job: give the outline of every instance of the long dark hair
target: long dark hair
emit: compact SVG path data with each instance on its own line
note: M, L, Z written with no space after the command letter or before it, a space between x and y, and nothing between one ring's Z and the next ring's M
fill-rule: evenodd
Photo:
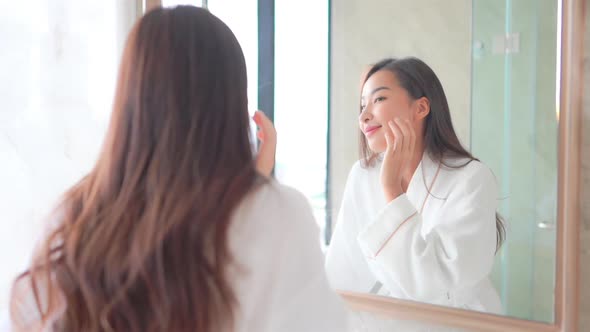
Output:
M129 35L120 68L110 127L98 160L92 171L66 193L58 209L61 216L57 226L44 241L30 268L15 281L29 281L43 321L56 331L218 331L222 324L232 324L235 297L225 273L231 261L227 238L231 213L248 193L265 181L256 172L249 140L249 123L247 105L247 82L244 56L236 38L224 23L206 10L188 5L168 9L158 8L146 14L134 27ZM13 290L13 317L18 296ZM58 310L59 303L65 311Z
M381 60L371 67L364 79L364 84L374 74L381 70L387 70L393 73L402 88L406 90L410 97L414 100L424 97L430 101L430 111L425 120L424 134L425 150L431 158L449 168L461 168L473 161L479 161L473 155L462 146L452 124L450 112L446 96L442 84L434 72L426 63L414 57L395 59L389 58ZM373 166L379 155L369 148L365 135L359 131L361 157L364 165ZM500 248L505 238L505 228L503 218L496 212L497 251ZM450 164L446 161L465 158L466 162L460 165Z

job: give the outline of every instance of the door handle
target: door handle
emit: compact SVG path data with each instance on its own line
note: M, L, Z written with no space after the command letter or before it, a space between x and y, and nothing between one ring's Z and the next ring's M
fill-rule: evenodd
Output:
M537 224L538 228L542 229L546 229L551 230L556 228L556 227L555 223L551 222L542 221Z

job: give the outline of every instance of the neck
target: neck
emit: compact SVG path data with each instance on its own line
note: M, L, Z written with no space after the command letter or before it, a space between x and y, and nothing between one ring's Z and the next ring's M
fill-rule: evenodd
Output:
M417 139L413 155L412 156L406 169L406 172L402 176L402 189L406 192L410 182L416 170L422 159L424 153L425 147L424 142L422 138L417 138Z

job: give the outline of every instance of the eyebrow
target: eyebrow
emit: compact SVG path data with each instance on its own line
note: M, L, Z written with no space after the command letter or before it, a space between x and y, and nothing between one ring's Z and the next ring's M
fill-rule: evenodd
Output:
M384 86L381 86L376 88L368 95L372 95L381 90L392 90L388 87ZM363 100L365 97L366 96L361 96L361 100Z

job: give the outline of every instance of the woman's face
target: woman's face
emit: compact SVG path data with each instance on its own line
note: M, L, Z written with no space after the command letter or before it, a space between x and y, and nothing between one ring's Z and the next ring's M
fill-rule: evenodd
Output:
M407 119L415 126L413 114L413 101L406 90L400 86L394 74L388 70L380 70L375 73L367 80L362 89L361 102L361 110L359 118L359 125L367 140L369 147L373 152L380 153L385 151L387 146L384 134L388 122L392 121L396 118Z

